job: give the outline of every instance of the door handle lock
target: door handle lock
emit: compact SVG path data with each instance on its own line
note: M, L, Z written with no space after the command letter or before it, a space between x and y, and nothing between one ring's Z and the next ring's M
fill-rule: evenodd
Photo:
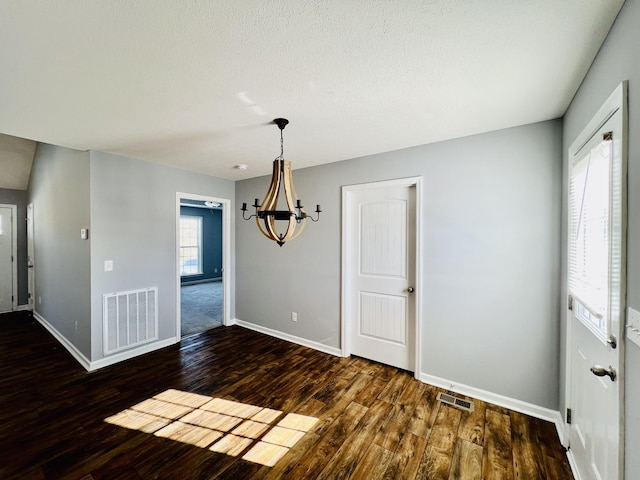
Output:
M414 287L411 286L407 288L407 290L409 293L413 293L415 291Z
M609 366L609 368L605 368L599 365L595 365L590 368L590 370L593 374L600 377L606 376L610 376L611 381L615 381L617 374L613 367Z

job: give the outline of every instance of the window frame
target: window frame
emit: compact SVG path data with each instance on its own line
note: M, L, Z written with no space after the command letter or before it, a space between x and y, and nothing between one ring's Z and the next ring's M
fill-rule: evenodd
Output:
M203 226L204 216L196 215L181 214L179 220L180 230L178 250L179 254L179 259L180 277L188 277L202 275L204 274L203 267ZM198 232L197 237L197 245L182 245L182 229L183 231L182 222L184 220L195 220L197 223L197 228ZM182 260L183 256L181 254L183 248L196 248L198 253L197 254L198 265L197 266L198 270L194 273L191 272L187 273L183 272Z

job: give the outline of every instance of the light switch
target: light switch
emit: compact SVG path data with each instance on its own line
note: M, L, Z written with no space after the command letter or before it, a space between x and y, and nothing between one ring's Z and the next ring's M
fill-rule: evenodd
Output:
M85 228L81 229L81 239L84 240L88 239L88 229L83 229Z
M640 312L637 311L631 308L628 308L627 322L627 326L626 333L628 339L640 347Z
M106 260L104 263L104 272L113 271L113 261L111 260Z

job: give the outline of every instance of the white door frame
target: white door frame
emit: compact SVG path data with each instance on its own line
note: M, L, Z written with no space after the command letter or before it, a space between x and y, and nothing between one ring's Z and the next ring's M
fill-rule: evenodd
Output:
M626 193L627 171L628 118L627 99L627 91L628 81L624 81L618 85L615 90L604 103L571 145L568 151L568 163L593 136L618 110L622 110L622 130L623 140L621 144L622 174L623 181L622 202L622 240L626 245L627 217L627 197ZM624 337L626 310L626 248L622 247L621 264L621 291L620 308L621 314L620 331L612 333L616 336L619 359L618 378L617 382L620 418L619 465L620 479L624 470L624 380L625 376L624 359L625 335ZM565 373L565 408L570 408L573 403L572 380L572 357L573 327L571 319L572 313L568 308L568 301L566 304ZM566 415L564 419L564 447L570 447L569 442L571 425L567 423ZM569 259L567 254L567 275L565 289L569 291ZM570 179L568 175L565 187L568 193ZM567 244L568 246L569 222L567 222ZM573 458L569 455L570 463Z
M231 301L230 283L231 267L231 200L227 199L190 193L176 192L176 255L175 259L176 271L176 292L177 296L176 317L176 337L179 341L181 337L181 307L180 303L181 293L181 284L179 270L180 246L180 200L183 199L203 201L210 201L222 204L222 254L223 312L223 325L230 325Z
M35 242L34 211L33 201L27 205L27 263L28 285L28 306L30 311L35 311L35 247L34 240ZM29 219L31 220L29 225Z
M398 179L346 186L342 186L342 248L341 271L341 354L345 358L351 355L351 340L350 327L347 323L348 314L349 276L349 267L354 264L348 245L352 239L351 222L351 207L354 192L370 189L397 187L415 187L415 298L415 319L409 319L415 322L415 362L414 377L419 379L421 368L421 347L422 331L421 327L422 311L421 303L422 253L422 216L421 212L422 200L422 177L411 177Z
M12 245L11 249L12 261L12 266L11 270L12 274L12 312L17 309L18 294L17 287L17 265L18 261L17 252L17 205L7 204L0 204L0 207L9 208L11 211L12 218L11 225L12 230L11 235L11 239Z

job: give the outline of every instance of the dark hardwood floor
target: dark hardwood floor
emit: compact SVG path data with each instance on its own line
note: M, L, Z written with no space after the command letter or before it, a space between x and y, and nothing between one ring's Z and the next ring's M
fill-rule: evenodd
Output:
M0 479L295 479L528 479L572 479L569 467L553 424L476 400L471 413L436 402L439 389L416 381L409 373L358 358L338 358L241 328L223 327L184 339L180 344L88 374L35 320L25 312L0 315Z

